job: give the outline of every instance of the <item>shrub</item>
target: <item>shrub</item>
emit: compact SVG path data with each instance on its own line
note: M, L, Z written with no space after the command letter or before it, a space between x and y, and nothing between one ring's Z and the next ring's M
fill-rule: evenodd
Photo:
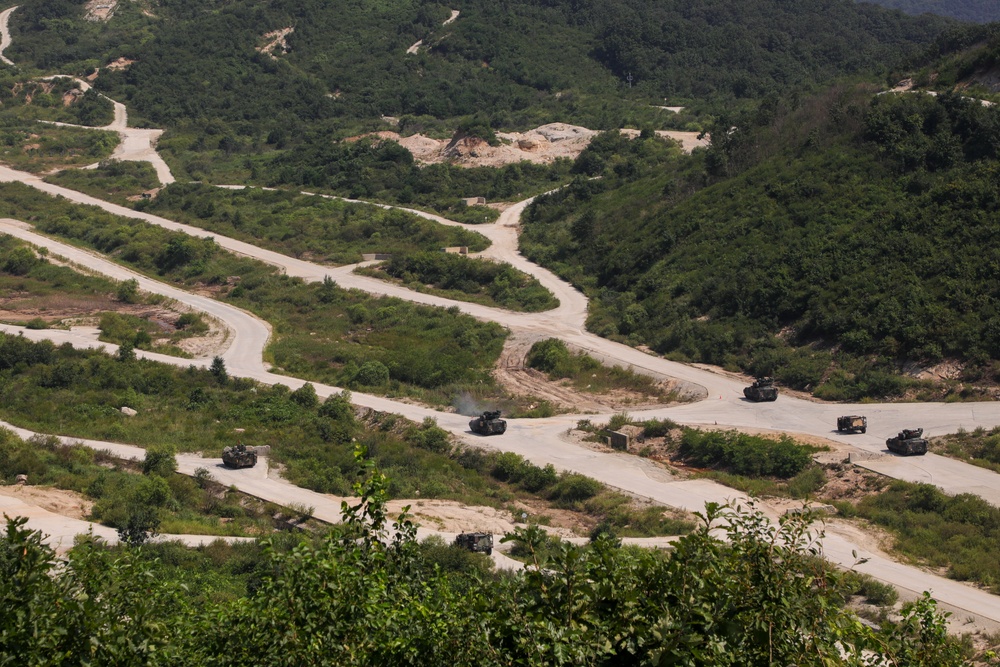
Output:
M380 386L385 384L389 381L390 375L389 369L381 362L373 359L362 364L354 380L357 384L365 386Z

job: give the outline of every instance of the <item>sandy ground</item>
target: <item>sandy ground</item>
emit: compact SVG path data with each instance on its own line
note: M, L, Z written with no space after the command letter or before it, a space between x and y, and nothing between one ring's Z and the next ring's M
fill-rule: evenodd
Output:
M411 152L417 161L426 164L445 162L467 167L486 166L500 166L526 161L542 164L547 164L561 158L575 159L599 132L585 128L562 123L551 123L526 132L496 133L502 144L493 147L480 138L456 136L449 140L438 140L419 134L402 137L397 132L385 131L367 135L395 141ZM688 153L695 148L707 146L710 140L696 132L658 131L656 135L678 142L683 150ZM637 137L640 131L626 129L621 132L631 137ZM420 48L418 43L410 48ZM353 137L348 140L355 140L361 137Z
M85 519L90 513L93 503L83 495L72 491L43 486L21 485L10 485L8 486L0 486L0 495L19 499L28 504L36 506L53 513L75 519Z

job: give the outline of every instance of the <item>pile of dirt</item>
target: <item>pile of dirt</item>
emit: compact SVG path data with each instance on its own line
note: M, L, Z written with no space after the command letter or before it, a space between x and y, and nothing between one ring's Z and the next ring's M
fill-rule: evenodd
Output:
M432 164L445 162L466 167L499 167L524 161L540 164L549 164L560 158L575 159L599 132L582 127L561 123L551 123L523 133L496 133L501 144L494 146L477 137L456 134L449 140L435 139L419 134L403 137L396 132L384 131L349 138L344 141L356 141L364 137L395 141L411 152L417 161L424 164ZM679 142L685 151L689 152L694 148L707 145L709 140L693 132L658 131L659 136ZM626 136L634 137L639 135L639 130L621 130Z

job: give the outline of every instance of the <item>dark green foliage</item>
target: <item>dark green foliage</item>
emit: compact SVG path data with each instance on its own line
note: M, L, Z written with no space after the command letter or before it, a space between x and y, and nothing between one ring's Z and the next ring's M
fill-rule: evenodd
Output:
M362 501L345 509L347 524L313 541L268 540L262 549L217 545L188 553L168 544L123 552L88 543L76 548L64 565L19 521L9 520L0 548L0 662L25 665L50 664L53 654L65 656L64 665L102 664L217 665L478 665L485 654L501 665L599 665L645 663L668 657L673 664L727 666L794 664L805 667L861 665L861 655L896 664L958 667L966 658L958 644L948 639L945 623L929 596L904 607L901 620L870 629L840 605L845 594L858 587L811 556L806 526L800 519L773 525L760 513L708 507L702 527L677 542L671 555L621 548L608 536L599 536L587 549L561 542L549 545L538 528L521 529L510 537L536 568L506 576L491 576L471 563L454 563L440 543L417 547L414 527L405 513L392 524L385 510L387 480L377 473L356 490ZM222 573L238 574L249 582L247 594L191 595L203 586L181 586L191 580L223 594ZM726 544L711 535L717 523L727 532ZM435 569L427 558L447 565Z
M447 296L494 305L517 311L537 312L547 310L558 306L558 300L534 278L504 263L469 258L439 251L433 252L398 254L380 266L381 271L402 282L423 289L428 286L441 291Z
M146 454L142 464L142 472L146 475L154 475L159 477L168 478L177 472L177 463L174 450L168 446L166 447L151 447L146 450Z
M678 448L678 456L691 465L706 467L723 467L738 475L753 477L773 476L785 479L793 477L805 469L811 462L811 448L797 444L786 435L777 440L744 434L734 431L701 431L693 429L685 429Z
M982 267L997 250L994 224L1000 205L995 186L1000 140L1000 110L952 95L872 95L864 89L837 88L799 105L775 100L761 105L754 115L719 122L726 141L714 141L697 176L700 157L664 163L665 173L645 175L619 187L574 185L536 202L529 210L522 242L526 254L577 282L594 296L588 326L597 333L636 344L645 343L675 359L700 361L777 377L780 382L836 401L902 394L914 383L897 375L901 360L931 362L954 356L978 365L1000 354L994 335L998 292Z

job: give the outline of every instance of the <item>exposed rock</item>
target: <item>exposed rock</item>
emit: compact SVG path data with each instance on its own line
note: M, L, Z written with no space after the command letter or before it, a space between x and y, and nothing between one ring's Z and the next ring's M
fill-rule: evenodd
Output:
M124 406L119 409L121 413L127 416L137 416L137 411L129 406Z

